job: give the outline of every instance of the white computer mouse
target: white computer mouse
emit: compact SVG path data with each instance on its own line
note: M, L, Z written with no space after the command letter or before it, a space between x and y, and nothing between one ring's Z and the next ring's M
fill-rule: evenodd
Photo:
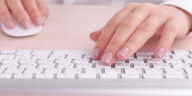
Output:
M24 29L21 27L20 26L16 20L15 18L14 18L16 25L13 29L7 29L1 22L0 20L0 25L4 33L10 36L15 37L23 37L30 36L34 35L38 33L42 30L42 26L36 26L32 24L32 26L28 29Z

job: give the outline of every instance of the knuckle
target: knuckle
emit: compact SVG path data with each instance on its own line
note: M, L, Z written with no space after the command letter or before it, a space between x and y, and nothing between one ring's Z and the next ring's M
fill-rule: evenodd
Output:
M150 3L143 3L141 4L140 5L138 8L141 9L145 10L143 9L148 10L154 10L155 6L154 4Z
M16 14L23 15L26 13L22 10L18 9L17 11L16 9L14 13Z
M122 41L119 39L114 39L116 40L112 40L111 44L110 42L110 46L111 48L115 48L119 47L119 43L120 45Z
M150 30L154 23L153 22L155 21L149 20L147 21L143 24L138 27L138 31L143 33L147 33L147 35L150 31Z
M162 42L166 42L170 41L170 40L169 36L163 36L161 39Z
M144 3L143 3L140 5L147 7L153 7L154 5L154 4L146 2Z
M134 27L134 24L131 24L134 22L129 22L125 21L121 23L121 26L124 27L131 29L135 28Z
M129 3L125 6L127 8L132 7L136 5L137 5L137 3L131 2Z
M103 37L99 38L99 39L97 43L98 47L99 46L107 44L108 38L104 37Z
M8 17L8 13L6 11L2 11L1 13L0 11L1 16L0 14L0 18L3 18L1 19L6 18Z
M30 15L33 17L40 16L39 11L35 9L33 9L30 11Z
M165 29L171 32L172 31L173 32L177 32L178 31L178 27L173 25L171 26L172 25L168 25L164 27L167 28Z
M118 19L114 18L112 19L108 22L106 26L111 26L109 27L113 26L117 26Z
M160 8L155 8L153 12L153 14L159 14L157 15L162 17L163 16L167 16L167 14L168 16L167 11L163 10Z
M138 50L138 47L137 42L133 41L130 42L125 45L125 46L129 48L130 48L131 52L132 51Z

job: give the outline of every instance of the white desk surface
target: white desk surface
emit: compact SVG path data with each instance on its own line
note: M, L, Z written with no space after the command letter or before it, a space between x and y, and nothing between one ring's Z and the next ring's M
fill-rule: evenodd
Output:
M50 15L46 24L43 30L38 35L30 37L20 38L14 38L6 36L0 29L0 49L31 49L74 49L91 50L94 45L94 41L93 43L89 38L89 34L105 25L106 23L113 15L116 12L120 9L120 7L116 7L94 6L73 6L53 5L49 5L50 13ZM173 48L180 49L190 49L192 46L192 38L186 38L188 39L180 40L176 41L173 45ZM144 48L151 48L156 44L155 40L151 40L151 42L147 44L146 44Z
M100 28L109 20L112 15L120 9L120 7L116 7L94 6L73 6L53 5L49 5L50 13L50 15L46 24L42 32L35 36L22 38L15 38L9 37L4 34L0 30L0 50L23 49L32 49L36 50L41 49L47 49L51 50L58 49L62 50L65 49L86 50L91 50L94 45L94 44L89 38L89 34L93 31ZM178 40L174 43L172 48L181 49L188 49L192 48L192 37L181 40ZM155 40L151 40L148 44L145 45L144 49L149 49L153 48L156 42ZM11 95L0 94L0 96L9 96ZM38 96L47 96L46 94L44 95L42 94ZM17 96L22 96L21 94ZM25 96L29 94L25 94L24 96ZM13 95L15 96L15 94L11 94ZM54 96L54 94L51 95Z

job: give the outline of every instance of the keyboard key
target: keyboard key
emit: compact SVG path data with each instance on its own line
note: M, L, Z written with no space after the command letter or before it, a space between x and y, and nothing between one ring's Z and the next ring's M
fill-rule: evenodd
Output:
M147 63L164 63L162 59L147 59Z
M158 73L151 73L149 74L143 74L144 79L162 79L163 78L162 74Z
M47 56L52 52L49 50L35 50L34 52L33 50L31 54L35 56Z
M1 72L0 77L0 79L9 79L13 76L12 75L11 73L7 74L2 74Z
M133 64L134 68L150 68L150 64L148 63L135 63Z
M79 74L78 77L78 79L96 79L97 78L96 74Z
M35 73L35 78L40 79L53 79L54 78L54 74L49 74L41 73L37 73L36 75Z
M61 74L57 74L57 78L60 79L75 79L75 74L74 73L72 74L67 74L59 73Z
M146 68L144 70L146 75L147 74L162 74L164 72L160 69L162 68Z
M4 51L0 51L1 56L2 55L15 54L16 51L12 50L2 50Z
M14 74L13 78L16 79L32 79L33 78L33 74L32 73L26 74L20 73L18 74Z
M115 68L131 68L130 63L115 63Z
M182 63L180 64L184 63L183 60L179 59L168 59L167 58L166 63Z
M15 59L31 59L32 57L32 55L18 55L20 56L16 56Z
M19 66L19 64L17 63L5 63L1 65L0 68L15 68Z
M1 63L5 64L10 63L8 64L15 63L16 63L20 60L18 59L3 59L2 58Z
M91 63L76 63L76 68L93 68L93 64Z
M0 55L0 59L12 59L16 56L13 55Z
M64 68L48 68L44 69L44 72L42 73L51 74L55 74L64 73Z
M38 60L36 59L22 59L18 62L21 64L25 64L34 63Z
M144 63L144 59L129 59L129 63Z
M153 55L146 53L136 53L137 59L152 59L152 57Z
M125 74L121 74L121 78L124 79L140 79L140 74L134 73L127 73Z
M153 68L171 68L171 65L168 63L152 63Z
M86 68L84 73L87 74L98 74L102 73L101 70L101 68Z
M65 70L65 74L71 74L80 73L81 74L82 73L82 69L78 69L68 68L66 69Z
M24 55L25 56L30 55L31 51L32 50L19 50L21 51L16 51L15 55L19 56L23 56Z
M192 74L190 73L187 74L188 79L192 79Z
M110 73L106 73L104 74L100 74L100 79L118 79L119 77L117 73L112 74Z
M111 66L107 66L101 63L97 63L96 66L96 68L111 68Z
M124 70L126 75L127 74L138 74L143 73L141 69L139 68L126 68Z
M54 59L39 59L38 58L37 63L42 64L46 64L44 63L49 64L54 62Z
M165 75L166 79L185 79L187 77L182 73L166 73Z
M24 73L28 73L28 74L32 73L37 74L38 73L42 73L43 72L43 68L27 68L24 72Z
M173 68L190 68L190 65L185 63L172 63L171 66L172 64Z
M119 68L111 68L113 69L106 68L104 73L107 74L114 74L121 73L121 69Z
M39 65L35 67L37 68L55 68L56 66L56 64L54 63L41 63L43 64L37 64Z
M22 73L24 70L24 68L9 68L3 73L5 74L9 74L9 73L13 74L13 73L17 74L18 73Z
M175 69L171 68L173 69L168 68L170 69L166 68L164 69L166 74L173 74L171 73L178 74L183 74L184 72L184 70L179 68L173 68Z
M0 68L0 75L3 71L4 73L5 68Z
M56 68L74 68L74 63L69 63L65 62L67 63L61 63L56 66Z

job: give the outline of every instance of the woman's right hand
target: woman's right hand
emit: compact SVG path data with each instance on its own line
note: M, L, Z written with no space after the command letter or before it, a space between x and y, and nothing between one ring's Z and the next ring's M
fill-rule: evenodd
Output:
M30 27L32 23L37 26L40 26L44 24L48 15L49 14L48 9L46 5L45 0L0 0L0 20L7 29L13 29L15 27L15 23L11 15L12 13L16 19L18 23L22 28L26 29L30 28Z

